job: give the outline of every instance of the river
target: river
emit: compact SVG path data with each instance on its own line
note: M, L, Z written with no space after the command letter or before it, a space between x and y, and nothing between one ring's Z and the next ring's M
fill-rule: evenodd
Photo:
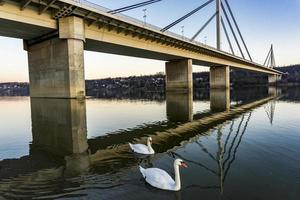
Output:
M208 91L202 90L191 93L172 93L164 94L146 93L148 95L108 97L89 97L85 100L51 99L44 99L24 97L0 97L0 200L7 199L137 199L223 199L244 200L248 199L297 200L300 195L300 88L258 88L254 89L237 89L230 91ZM174 176L173 162L176 157L186 161L189 167L180 169L182 189L177 192L158 190L145 183L137 166L162 168ZM153 140L153 147L157 154L149 157L143 157L132 154L127 143L144 143L150 135Z

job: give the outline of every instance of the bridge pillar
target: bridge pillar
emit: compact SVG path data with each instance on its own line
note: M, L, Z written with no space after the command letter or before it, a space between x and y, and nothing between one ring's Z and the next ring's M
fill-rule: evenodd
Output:
M281 75L275 75L271 74L273 75L268 75L268 83L271 84L276 84L277 81L281 79Z
M275 75L268 75L268 82L269 84L273 84L276 83L277 80L277 76Z
M192 90L193 86L192 73L192 59L183 59L179 60L175 60L167 62L166 65L165 69L166 73L166 90L169 91L183 90L188 91Z
M215 67L210 67L210 88L217 89L223 89L230 88L230 67L228 66L219 66Z
M26 50L28 51L29 73L30 85L30 96L33 97L60 98L85 98L84 60L84 42L85 38L84 33L84 24L83 19L72 16L60 19L59 20L59 37L51 38L41 42L26 46Z

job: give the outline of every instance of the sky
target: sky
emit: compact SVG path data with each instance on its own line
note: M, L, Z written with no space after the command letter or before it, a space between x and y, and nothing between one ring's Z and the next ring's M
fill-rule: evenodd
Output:
M259 63L263 63L266 57L271 44L274 44L274 49L276 64L280 66L300 63L300 0L228 0L234 13L251 55L254 61ZM121 56L85 51L85 79L139 75L153 74L164 71L165 62L161 61ZM143 9L147 8L146 15L146 22L160 27L164 27L200 5L206 2L206 0L163 0L157 3L123 13L132 17L142 20L144 14ZM28 81L28 73L27 52L23 50L23 44L22 40L0 36L0 82L15 81ZM188 37L192 37L198 30L210 17L215 11L215 4L213 3L169 30L181 35L182 33L182 26L184 26L184 36ZM200 35L195 40L215 47L215 21L212 21ZM94 3L112 9L114 9L141 2L146 0L124 0L120 1L112 0L88 0ZM223 31L222 32L222 49L229 52L229 47ZM199 66L193 66L193 72L198 71L209 70ZM236 44L233 49L238 53ZM232 43L234 41L231 34Z

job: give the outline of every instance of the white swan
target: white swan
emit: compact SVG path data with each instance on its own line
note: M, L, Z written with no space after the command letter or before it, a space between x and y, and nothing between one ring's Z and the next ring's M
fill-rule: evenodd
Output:
M150 137L148 137L147 141L147 145L141 144L133 144L129 143L129 145L133 152L140 154L144 154L148 155L153 154L155 153L151 145L152 143L152 138Z
M165 190L178 191L181 189L181 184L179 170L179 166L185 167L186 168L187 167L186 163L182 160L177 158L174 162L175 180L175 182L168 173L158 168L151 168L145 169L140 166L140 170L142 174L147 183L154 187Z

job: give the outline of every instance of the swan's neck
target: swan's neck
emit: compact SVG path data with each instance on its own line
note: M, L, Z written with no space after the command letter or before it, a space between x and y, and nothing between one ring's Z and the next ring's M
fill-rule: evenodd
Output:
M152 147L150 142L147 142L147 145L149 152L153 152L154 154L154 151Z
M175 188L173 189L178 190L182 189L181 188L181 183L179 170L179 166L174 164L175 179Z

